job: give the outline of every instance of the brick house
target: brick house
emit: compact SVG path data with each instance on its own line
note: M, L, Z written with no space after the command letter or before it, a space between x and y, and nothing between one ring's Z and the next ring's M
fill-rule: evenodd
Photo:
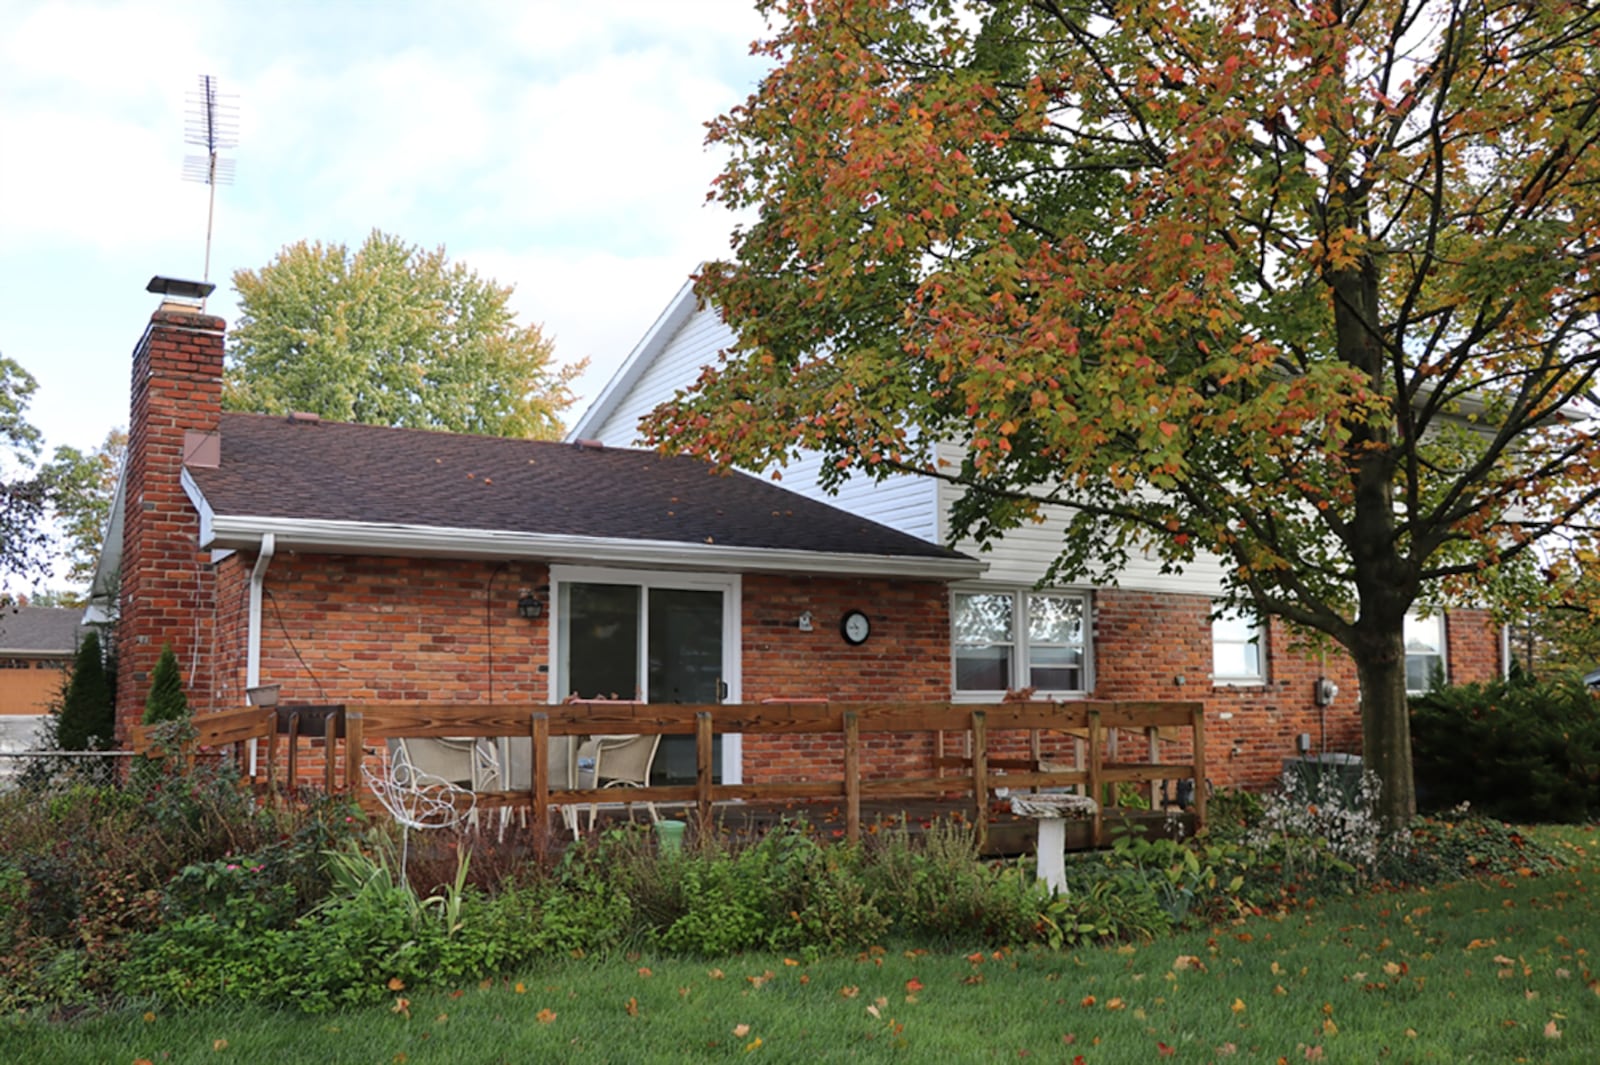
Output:
M101 573L120 576L118 737L140 717L154 662L167 643L177 653L191 705L199 713L243 705L249 687L277 684L284 702L348 703L416 700L489 704L558 701L567 694L682 702L755 701L771 698L945 700L949 685L949 582L977 578L984 565L966 556L748 475L721 473L698 461L592 444L513 440L221 411L225 323L201 311L198 285L156 279L163 299L133 351L129 443ZM789 743L719 737L721 781L805 774L805 753ZM664 783L693 779L692 737L668 737L655 764ZM883 740L867 756L897 763L928 755ZM842 624L855 612L866 618L866 632Z
M1308 651L1295 645L1280 621L1223 616L1212 619L1222 576L1220 561L1201 559L1180 574L1165 574L1155 559L1134 556L1111 586L1036 587L1061 547L1062 519L1012 531L983 555L985 572L953 579L946 589L951 664L938 697L990 703L1010 690L1033 688L1036 698L1199 699L1206 704L1208 773L1215 784L1262 786L1278 778L1284 760L1301 753L1358 752L1362 741L1354 665L1338 650ZM713 307L701 307L686 283L568 435L622 447L635 443L640 417L695 379L736 338ZM783 470L783 485L938 545L950 542L948 516L958 488L931 478L903 475L879 482L851 478L833 495L819 487L820 457L804 454ZM1456 683L1500 676L1505 658L1503 634L1485 612L1468 610L1407 619L1408 684L1421 691L1435 675ZM957 544L976 556L977 545ZM959 464L958 450L945 455Z
M81 625L82 609L18 606L0 609L0 755L35 749L52 704L60 695L84 632ZM0 759L0 780L17 770L16 759Z

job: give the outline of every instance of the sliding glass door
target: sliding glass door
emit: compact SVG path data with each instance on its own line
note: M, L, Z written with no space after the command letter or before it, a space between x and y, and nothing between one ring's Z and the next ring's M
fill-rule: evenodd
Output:
M636 699L656 703L710 704L737 699L738 576L672 574L565 567L552 567L556 607L553 697ZM696 776L693 736L664 737L652 770L652 783L692 784ZM717 737L713 778L718 781L738 781L738 737Z

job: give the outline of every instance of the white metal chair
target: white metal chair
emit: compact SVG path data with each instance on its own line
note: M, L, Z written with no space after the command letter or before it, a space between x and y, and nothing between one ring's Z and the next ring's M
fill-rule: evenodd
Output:
M577 787L583 789L621 787L647 787L653 762L661 741L661 735L592 735L576 749ZM658 811L652 802L646 801L645 805L653 822L659 821ZM593 831L598 807L597 802L590 807L589 829Z

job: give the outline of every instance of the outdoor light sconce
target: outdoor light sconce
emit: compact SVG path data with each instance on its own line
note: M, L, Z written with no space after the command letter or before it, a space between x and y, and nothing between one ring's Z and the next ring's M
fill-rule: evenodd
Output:
M273 684L247 688L247 700L249 705L253 707L275 707L279 704L280 685Z
M518 600L517 609L519 616L525 619L534 620L543 616L543 605L541 600L535 595L530 592L522 595Z

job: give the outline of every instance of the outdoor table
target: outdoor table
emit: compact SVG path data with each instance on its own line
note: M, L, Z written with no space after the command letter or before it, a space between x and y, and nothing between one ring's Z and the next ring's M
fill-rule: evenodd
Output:
M1016 815L1036 818L1038 822L1037 849L1037 877L1054 892L1064 894L1066 890L1065 861L1066 821L1071 820L1081 821L1093 818L1097 808L1096 802L1092 797L1063 793L1010 795L1011 810Z

